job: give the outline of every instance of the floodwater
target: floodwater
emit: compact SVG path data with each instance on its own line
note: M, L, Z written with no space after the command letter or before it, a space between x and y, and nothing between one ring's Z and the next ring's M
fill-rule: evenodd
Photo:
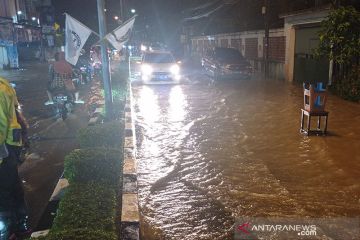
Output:
M360 216L360 104L344 101L333 95L329 96L326 108L329 112L328 136L306 136L299 133L300 123L300 112L303 102L302 87L281 82L258 80L213 82L200 74L193 74L185 84L173 85L133 85L133 103L136 119L138 173L142 239L164 239L201 240L233 239L235 218L243 216L260 217L353 217Z

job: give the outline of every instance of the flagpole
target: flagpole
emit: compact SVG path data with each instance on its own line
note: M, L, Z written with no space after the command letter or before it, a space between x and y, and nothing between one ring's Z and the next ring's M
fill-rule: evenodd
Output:
M113 102L111 86L110 74L109 61L107 50L107 43L104 39L106 33L106 29L104 9L104 0L97 0L97 5L98 17L99 27L100 39L102 39L100 44L101 48L102 66L102 73L104 88L105 106L105 110L106 118L110 120L111 119L113 118Z
M123 0L120 0L120 13L121 21L124 21L125 17L124 19L124 12L123 8L124 10L124 5Z

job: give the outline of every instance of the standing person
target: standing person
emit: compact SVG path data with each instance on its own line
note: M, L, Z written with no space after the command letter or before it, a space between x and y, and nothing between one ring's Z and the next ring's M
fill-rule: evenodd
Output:
M53 104L53 93L57 91L66 91L74 95L75 99L75 103L83 103L85 102L79 99L79 93L72 81L73 67L65 60L65 56L64 52L57 52L55 55L55 62L49 65L49 79L47 89L47 93L49 100L44 104L46 105Z
M93 69L94 75L99 76L97 77L101 76L102 63L101 58L101 50L99 46L93 46L90 52L90 58L92 62Z
M18 106L18 102L15 91L9 83L8 81L0 77L0 212L10 212L12 216L12 231L21 234L28 234L30 231L28 225L28 218L23 189L21 180L18 173L18 164L20 161L20 155L23 144L21 120L18 120L16 112L16 106Z

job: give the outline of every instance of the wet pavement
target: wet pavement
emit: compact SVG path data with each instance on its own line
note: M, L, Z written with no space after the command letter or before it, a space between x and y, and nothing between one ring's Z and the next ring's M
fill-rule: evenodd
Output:
M209 240L233 238L235 219L242 216L259 217L335 217L339 216L354 217L360 215L360 104L348 102L332 95L328 97L327 110L329 111L328 136L306 136L299 133L301 108L303 103L303 86L274 81L266 81L258 78L247 81L230 80L219 82L214 82L200 72L195 71L182 83L175 85L133 85L133 101L136 119L138 173L140 208L142 217L141 228L143 239L179 239L188 240L203 239Z
M46 90L48 75L48 65L44 63L24 63L22 69L16 70L0 70L0 76L4 77L10 81L16 83L16 89L19 101L23 106L23 112L30 125L29 134L31 141L31 148L26 156L26 160L19 170L24 182L24 186L27 202L29 207L30 221L31 226L35 227L63 171L63 166L64 156L77 146L75 137L78 129L87 125L88 119L88 114L85 105L76 106L74 113L70 114L66 120L56 119L50 106L44 106L44 103L47 99ZM82 86L80 97L85 98L81 93L86 91L88 86Z

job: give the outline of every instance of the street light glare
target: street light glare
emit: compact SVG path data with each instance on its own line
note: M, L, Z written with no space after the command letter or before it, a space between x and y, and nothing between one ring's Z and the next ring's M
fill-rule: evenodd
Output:
M137 11L135 9L131 9L131 13L135 14L134 13Z
M17 14L21 15L22 13L22 11L18 11Z
M114 19L117 20L120 18L118 16L114 16Z

